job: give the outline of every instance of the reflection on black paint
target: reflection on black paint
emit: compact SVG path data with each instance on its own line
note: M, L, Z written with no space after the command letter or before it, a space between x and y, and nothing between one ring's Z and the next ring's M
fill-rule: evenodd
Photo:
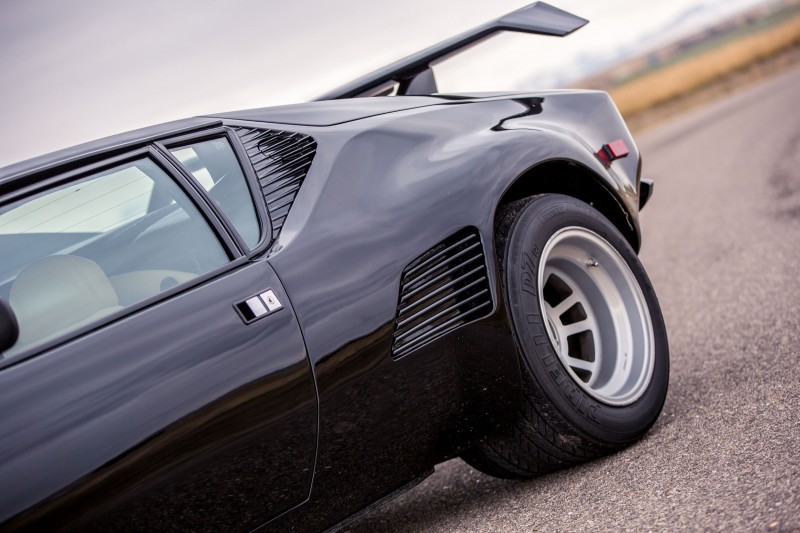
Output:
M15 408L0 410L0 480L15 489L0 504L0 511L23 509L48 498L37 510L65 520L90 518L84 511L112 509L111 518L97 518L96 527L112 530L115 518L136 529L240 529L250 527L293 504L301 507L267 524L266 530L303 531L326 528L421 475L503 425L519 400L519 362L508 323L493 250L495 207L515 180L543 161L570 160L595 175L635 227L638 153L617 162L612 175L584 147L602 145L610 136L634 145L606 94L592 93L555 93L511 100L432 97L335 102L237 114L225 123L231 126L268 127L248 120L308 120L340 126L280 126L315 137L317 153L269 257L270 266L255 261L244 276L210 282L202 299L183 295L59 349L0 371L0 404ZM390 355L402 270L412 259L466 226L477 227L484 247L495 308L492 313L394 361ZM286 309L245 327L231 305L267 287L279 288ZM319 393L318 405L310 368L314 368ZM19 519L49 518L32 511Z
M504 129L503 125L506 121L518 118L538 115L543 112L543 104L546 98L536 97L529 98L515 98L511 100L524 106L524 110L514 115L509 116L505 118L492 128L493 131L500 131Z
M317 422L317 402L309 361L289 302L273 272L262 261L108 328L104 335L88 336L51 354L31 360L0 373L0 400L17 406L15 410L0 411L0 423L6 428L42 420L42 430L15 437L0 434L0 452L5 458L3 484L19 491L4 494L0 509L6 513L15 500L36 490L42 502L4 524L9 527L90 528L101 530L208 530L253 528L307 498L313 475ZM245 327L229 303L269 285L284 303L283 309ZM92 468L65 488L54 492L66 472L79 472L82 464ZM148 335L133 335L131 331L148 331Z
M250 529L259 525L268 517L294 504L297 493L306 490L312 469L306 466L304 476L295 476L298 465L311 465L313 461L313 450L304 445L314 435L316 406L308 394L307 363L303 363L246 386L209 405L202 411L189 416L149 440L131 453L103 467L72 489L66 490L57 498L10 523L11 527L56 524L68 527L79 526L100 531L133 529L140 530L174 530L217 531L221 528ZM297 398L309 398L298 404Z
M394 362L391 358L391 340L403 268L418 255L464 227L477 226L484 246L492 246L495 205L514 179L562 148L548 129L549 118L573 111L574 99L550 94L541 97L479 101L459 100L458 106L449 104L373 119L348 129L313 130L320 149L293 208L314 207L288 219L270 260L290 295L306 339L320 394L320 427L317 466L310 502L267 525L270 531L300 531L325 529L427 472L436 463L452 457L507 423L520 402L519 363L505 313L492 249L485 250L496 309L491 316L460 328ZM608 114L596 113L601 128L610 121ZM592 154L586 153L582 163L591 168ZM608 97L598 93L593 96L600 104Z

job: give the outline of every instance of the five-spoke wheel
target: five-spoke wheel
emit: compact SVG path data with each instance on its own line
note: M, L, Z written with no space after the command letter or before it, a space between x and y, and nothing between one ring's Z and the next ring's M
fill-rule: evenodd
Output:
M518 412L508 427L461 455L471 464L489 474L502 477L524 477L543 473L613 452L641 438L657 419L667 394L669 359L666 331L656 296L644 270L629 242L599 211L576 199L551 193L518 201L500 209L496 218L496 248L511 332L514 336L521 363L524 395Z
M539 304L545 311L548 335L563 363L577 383L594 398L609 405L626 405L636 401L647 388L653 368L653 334L650 316L643 294L634 275L622 257L608 242L592 231L582 227L570 226L559 230L551 236L542 253L544 268L539 271Z

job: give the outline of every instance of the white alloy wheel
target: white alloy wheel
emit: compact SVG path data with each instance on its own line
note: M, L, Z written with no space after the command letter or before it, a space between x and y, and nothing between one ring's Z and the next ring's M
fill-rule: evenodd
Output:
M552 235L542 252L538 283L540 308L545 311L547 332L552 344L574 381L595 399L611 406L624 406L635 402L648 387L653 372L654 360L653 326L644 296L634 275L618 251L596 233L585 228L573 226L561 229Z

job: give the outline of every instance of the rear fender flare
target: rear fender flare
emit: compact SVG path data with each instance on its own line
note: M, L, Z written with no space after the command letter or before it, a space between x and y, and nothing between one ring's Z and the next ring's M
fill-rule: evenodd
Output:
M535 156L524 170L509 177L504 184L495 206L495 212L499 207L522 197L543 193L557 193L569 195L592 204L618 228L637 252L640 248L641 234L638 217L638 207L639 199L636 184L616 174L613 169L605 166L586 144L569 134L550 130L530 130L532 144L536 147ZM571 170L570 176L563 179L553 173L554 169ZM578 182L586 182L586 187L575 188ZM639 158L639 154L634 149L629 156Z

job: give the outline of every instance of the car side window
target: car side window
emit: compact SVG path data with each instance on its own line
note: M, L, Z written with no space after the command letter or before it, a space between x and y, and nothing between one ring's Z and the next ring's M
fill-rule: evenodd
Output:
M222 266L230 260L227 253L204 218L177 184L153 160L141 158L51 189L0 208L0 297L8 302L16 315L20 332L18 342L6 353L6 357L75 330Z
M253 201L246 179L239 162L228 140L222 137L215 139L197 142L177 148L171 148L171 152L192 175L219 207L240 235L248 247L255 248L260 240L260 233L258 219Z

